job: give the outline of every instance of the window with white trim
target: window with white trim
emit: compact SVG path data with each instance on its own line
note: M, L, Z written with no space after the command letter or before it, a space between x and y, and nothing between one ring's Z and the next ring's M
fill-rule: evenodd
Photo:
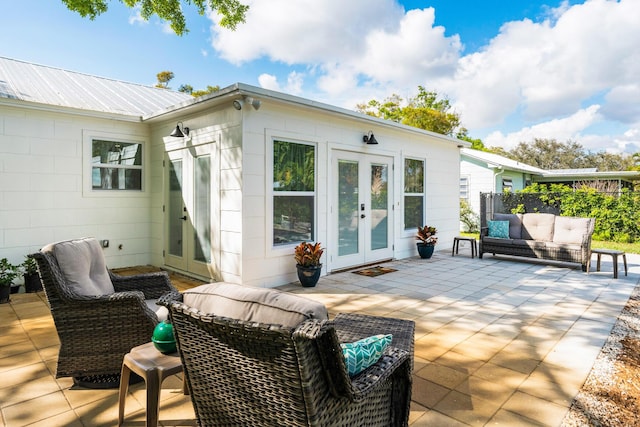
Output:
M405 158L404 163L404 230L414 229L423 225L425 208L424 179L424 170L425 164L424 160Z
M142 158L142 144L107 140L93 139L91 143L92 156L91 157L91 177L93 190L142 190L142 179L143 173Z
M467 176L461 176L460 179L460 193L459 197L462 199L468 200L469 198L469 177Z
M315 240L315 203L316 199L315 186L315 145L274 140L273 147L273 245L277 246Z

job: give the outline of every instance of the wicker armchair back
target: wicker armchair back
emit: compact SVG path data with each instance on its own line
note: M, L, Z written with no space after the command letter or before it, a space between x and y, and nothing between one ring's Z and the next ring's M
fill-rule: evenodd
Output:
M50 244L47 248L31 255L37 261L39 274L52 314L60 342L60 348L57 366L56 377L70 376L86 385L92 382L97 387L117 387L123 358L132 348L150 341L155 326L158 322L158 317L144 301L157 298L166 293L177 290L170 283L168 275L164 272L153 273L130 276L118 276L107 272L115 290L113 294L92 296L80 295L70 287Z
M358 426L406 426L408 421L411 386L414 323L410 321L355 315L338 315L334 321L308 319L294 327L258 323L222 317L200 312L182 303L182 295L176 292L162 297L159 303L167 305L176 335L177 342L196 415L200 426ZM351 379L348 375L340 346L340 339L354 341L369 335L374 330L378 333L391 333L398 336L376 364Z

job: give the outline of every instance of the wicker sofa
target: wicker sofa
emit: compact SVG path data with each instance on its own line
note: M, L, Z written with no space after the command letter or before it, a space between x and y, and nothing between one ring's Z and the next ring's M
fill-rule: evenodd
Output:
M411 393L415 325L413 321L355 314L339 314L331 321L324 305L300 296L271 289L255 288L222 282L205 285L180 293L170 293L160 299L159 303L168 306L197 420L199 426L382 426L407 426ZM392 334L391 344L383 350L378 361L353 376L348 374L340 343L353 342L377 334Z
M565 217L546 213L505 214L495 213L491 221L508 221L508 237L492 235L489 231L489 227L483 227L480 234L479 257L483 258L483 253L487 253L518 256L566 262L577 263L581 264L583 272L587 270L591 252L591 239L595 222L594 218Z

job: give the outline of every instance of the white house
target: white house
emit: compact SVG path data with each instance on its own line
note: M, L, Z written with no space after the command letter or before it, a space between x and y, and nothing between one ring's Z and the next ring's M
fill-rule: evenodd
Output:
M520 190L531 184L534 176L544 174L544 170L492 153L466 148L462 148L461 153L460 180L460 197L467 200L475 213L480 213L480 193L501 193L506 189L512 191Z
M296 280L293 249L300 240L321 242L326 249L323 259L323 273L386 260L416 256L415 228L423 223L438 227L441 249L448 248L458 231L459 203L460 148L469 145L459 140L317 102L238 83L208 96L193 98L185 94L97 77L0 57L0 255L16 263L48 242L91 235L104 242L105 256L110 267L151 264L201 277L259 286L274 286ZM183 136L175 136L176 126Z

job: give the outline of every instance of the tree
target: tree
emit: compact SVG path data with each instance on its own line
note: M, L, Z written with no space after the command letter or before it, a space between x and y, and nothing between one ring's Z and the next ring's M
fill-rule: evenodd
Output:
M407 105L402 106L403 99L398 94L393 94L382 102L375 100L371 100L365 104L357 104L356 110L368 115L385 119L426 130L446 135L459 137L466 136L466 130L461 125L459 114L450 111L451 107L448 98L439 98L436 92L428 91L422 86L418 86L418 94L414 97L409 99Z
M192 90L191 95L195 97L217 92L220 90L220 86L218 85L215 86L207 85L207 88L202 90Z
M185 18L182 8L182 4L196 6L198 13L204 15L208 7L222 15L220 26L234 30L239 23L244 23L249 6L243 4L236 0L119 0L130 8L139 7L141 17L146 20L155 15L164 20L169 22L172 29L177 35L182 36L188 32ZM92 20L108 10L108 0L62 0L68 9L77 12L83 17L88 17Z
M562 143L554 139L543 139L535 138L533 142L529 143L521 142L513 149L508 152L508 157L521 162L547 170L552 169L582 168L589 167L586 157L586 153L581 145L573 141L569 141Z
M581 144L570 140L564 143L559 142L554 139L536 139L530 143L520 142L513 150L500 152L492 147L491 151L512 159L518 161L547 170L554 169L596 168L600 171L620 171L633 169L634 161L632 155L622 154L614 154L605 152L589 153Z
M170 71L162 71L157 74L157 83L155 87L167 89L170 89L168 85L170 80L171 81L174 77L174 73Z

